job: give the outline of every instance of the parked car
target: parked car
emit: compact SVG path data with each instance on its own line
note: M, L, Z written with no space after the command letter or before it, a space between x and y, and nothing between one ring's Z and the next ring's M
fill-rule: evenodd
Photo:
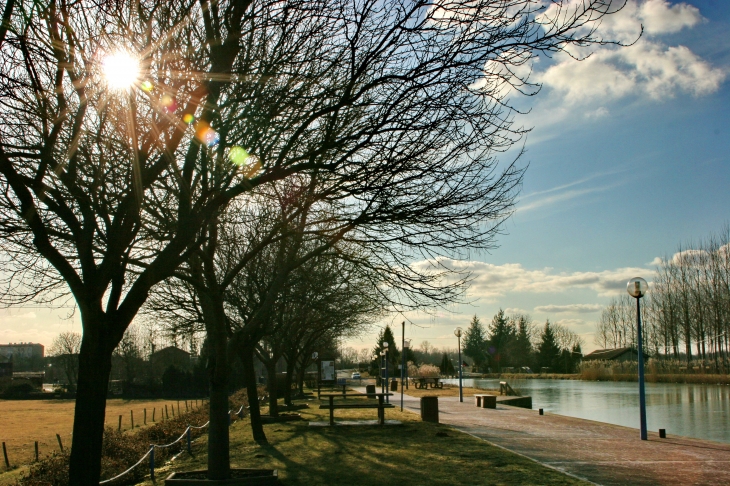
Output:
M351 376L352 379L360 379L361 377L360 373L358 372L353 372Z

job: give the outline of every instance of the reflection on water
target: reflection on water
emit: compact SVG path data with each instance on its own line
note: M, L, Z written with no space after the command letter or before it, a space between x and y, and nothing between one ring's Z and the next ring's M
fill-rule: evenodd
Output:
M730 443L730 386L714 385L646 383L647 423L648 429L655 432L660 428L666 429L668 434L699 438ZM638 428L639 424L638 395L638 383L624 382L598 382L571 380L553 380L532 379L528 380L509 380L510 385L524 395L532 396L533 409L542 408L547 412ZM464 386L499 389L499 379L464 379ZM458 380L444 380L444 382L458 384Z

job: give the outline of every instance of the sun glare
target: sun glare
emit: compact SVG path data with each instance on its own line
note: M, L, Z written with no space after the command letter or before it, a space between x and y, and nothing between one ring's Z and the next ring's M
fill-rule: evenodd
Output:
M123 51L118 51L105 56L103 63L103 70L105 79L109 87L120 90L130 88L138 81L140 74L140 68L138 60L127 52Z

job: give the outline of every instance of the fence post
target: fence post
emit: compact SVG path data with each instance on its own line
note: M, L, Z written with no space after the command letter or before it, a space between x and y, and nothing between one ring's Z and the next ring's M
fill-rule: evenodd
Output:
M177 406L178 416L182 415L180 413L180 407L179 398L177 401Z
M64 451L61 438L59 434L56 434L57 439L61 452L63 453Z
M119 415L118 420L118 431L121 431L122 423L122 415Z
M156 407L153 407L152 418L152 422L155 422L155 415Z
M169 420L169 415L168 411L167 404L165 404L165 414L168 420Z
M186 431L187 437L187 449L189 454L192 455L191 446L191 428L189 424Z
M188 406L188 402L189 401L185 400L185 408L187 413L189 410Z
M175 407L173 403L171 406L171 407L173 419L175 418Z
M3 451L6 468L8 470L10 470L10 465L9 461L5 442L2 442Z
M38 441L35 441L34 447L35 451L35 461L38 462L39 460L39 450Z
M131 431L132 429L133 431L134 427L133 410L130 410L131 427Z
M150 472L150 477L153 482L155 481L154 471L155 467L154 452L155 447L152 444L150 447L150 458L149 462Z
M146 425L147 416L146 409L145 407L143 410L143 425Z

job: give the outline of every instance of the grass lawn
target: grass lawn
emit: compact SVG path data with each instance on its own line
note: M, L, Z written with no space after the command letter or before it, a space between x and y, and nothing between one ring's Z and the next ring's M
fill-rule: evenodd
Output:
M264 426L269 443L261 446L252 440L248 418L237 422L231 428L231 462L233 466L278 469L282 484L331 485L347 484L368 485L398 484L417 485L472 485L483 484L496 485L553 484L560 485L587 484L443 425L421 422L418 415L393 409L386 409L386 419L400 420L404 424L399 426L363 426L309 427L308 421L328 421L328 410L318 410L318 400L309 401L310 408L301 411L302 421L280 423ZM194 444L192 457L184 454L176 461L157 470L158 483L173 470L206 469L206 436ZM376 419L377 410L335 410L335 419ZM151 486L153 482L140 483Z

